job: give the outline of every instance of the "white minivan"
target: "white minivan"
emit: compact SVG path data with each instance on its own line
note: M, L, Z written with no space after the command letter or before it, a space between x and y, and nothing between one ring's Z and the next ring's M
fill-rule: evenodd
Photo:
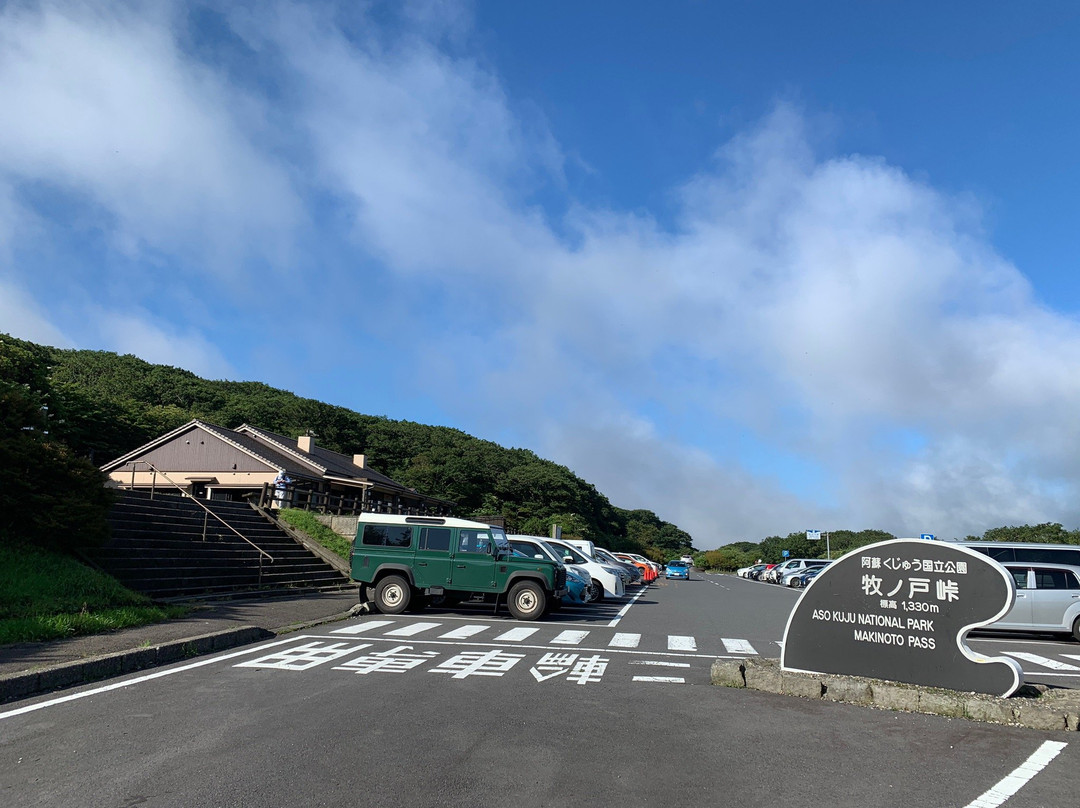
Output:
M619 570L609 565L603 564L587 556L576 547L562 540L547 539L547 543L563 555L564 563L577 565L586 568L593 580L596 599L600 600L607 596L621 597L625 595L625 586Z
M1016 597L1012 609L1000 620L986 627L987 630L999 630L1071 634L1074 639L1080 640L1080 567L1062 564L1040 563L1003 562L1003 566L1009 571L1015 583Z

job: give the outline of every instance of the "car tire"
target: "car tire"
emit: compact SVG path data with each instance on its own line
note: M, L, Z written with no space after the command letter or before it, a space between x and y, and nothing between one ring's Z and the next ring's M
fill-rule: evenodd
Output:
M405 578L399 575L388 575L380 580L376 586L374 601L376 606L381 613L393 615L403 613L409 606L412 596L412 590Z
M1080 616L1074 621L1072 627L1072 635L1075 640L1080 641Z
M802 582L800 578L796 577L789 582L789 586L795 588L799 588L802 586Z
M535 620L542 616L545 612L547 604L547 597L543 589L533 581L523 581L512 586L508 594L507 603L508 609L514 617L520 620Z
M594 588L595 588L593 600L590 602L598 603L604 600L606 594L603 585L595 581L594 582Z

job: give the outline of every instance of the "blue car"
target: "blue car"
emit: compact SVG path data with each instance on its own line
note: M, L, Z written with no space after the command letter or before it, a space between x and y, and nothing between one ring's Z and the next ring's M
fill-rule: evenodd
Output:
M673 578L685 580L690 580L690 567L683 561L679 560L675 560L667 563L665 570L665 579L671 579Z
M567 594L562 597L562 601L571 604L582 604L587 602L587 593L588 587L584 579L570 569L566 568L566 576Z

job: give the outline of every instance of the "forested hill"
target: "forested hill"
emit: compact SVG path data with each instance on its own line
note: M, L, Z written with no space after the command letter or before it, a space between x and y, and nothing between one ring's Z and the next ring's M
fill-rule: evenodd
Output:
M552 521L561 524L566 532L624 549L636 548L659 557L690 549L691 536L647 510L626 510L613 506L605 495L568 469L522 449L508 449L454 429L366 415L253 382L210 381L186 371L108 352L56 349L0 335L0 380L5 397L21 398L21 411L41 413L41 424L5 424L6 440L20 439L12 430L48 429L49 439L100 465L194 418L231 428L247 423L293 437L311 431L320 445L346 454L365 453L374 469L424 493L457 502L457 515L502 514L511 530L546 535Z

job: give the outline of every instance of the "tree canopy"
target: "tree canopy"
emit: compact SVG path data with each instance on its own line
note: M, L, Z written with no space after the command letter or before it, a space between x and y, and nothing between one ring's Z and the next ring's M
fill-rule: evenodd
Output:
M615 549L637 550L660 558L691 550L692 536L648 510L627 510L614 506L603 493L567 468L520 448L506 448L455 429L364 414L303 397L259 383L204 380L191 372L109 352L56 349L0 335L0 381L6 390L27 400L16 423L4 423L4 451L38 451L43 465L55 464L55 452L62 452L100 484L95 468L195 418L232 429L246 423L286 435L314 434L320 446L346 454L366 453L373 468L422 493L454 501L460 516L502 516L511 530L547 535L552 524L560 524L565 534L588 538ZM49 422L49 441L33 442L23 429L25 420L39 417L46 412Z

